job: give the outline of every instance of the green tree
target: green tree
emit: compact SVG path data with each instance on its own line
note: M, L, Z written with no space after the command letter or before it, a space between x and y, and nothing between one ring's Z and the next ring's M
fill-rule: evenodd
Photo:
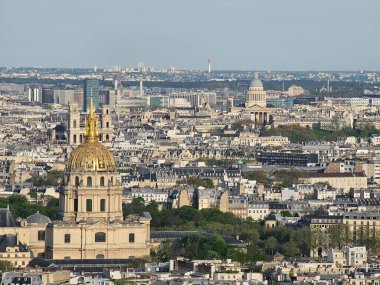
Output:
M46 184L45 180L41 177L37 175L32 175L31 177L25 180L25 182L30 183L32 183L33 186L38 186L36 187L44 186Z
M278 243L277 239L273 236L270 236L269 238L265 240L264 245L266 251L271 253L273 256L274 251L277 249Z
M173 243L169 241L166 241L162 243L161 244L155 254L155 255L159 261L164 262L166 262L170 260L175 258L174 248L174 244Z
M310 244L312 251L312 255L313 259L315 257L315 253L318 249L319 248L323 246L324 242L324 233L319 228L315 228L311 230L311 244Z
M13 270L15 268L12 262L5 260L0 260L0 270L8 271L9 270Z
M262 170L254 170L256 171L252 171L244 173L243 174L243 178L251 180L255 180L259 183L263 184L266 186L271 186L273 182L269 177L268 173Z
M293 217L291 213L288 211L281 211L281 216L284 217Z
M328 228L327 233L329 245L329 247L337 248L339 249L344 245L350 245L352 241L352 235L349 228L349 225L345 224L339 224L337 225L333 225Z
M214 186L214 184L212 180L208 178L206 178L202 179L196 176L192 176L186 179L178 180L177 183L179 185L183 184L192 186L196 188L201 187L199 186L206 188L213 188Z
M299 184L304 176L304 175L305 174L298 170L291 168L293 169L287 170L279 170L273 173L276 182L282 185L282 187L290 187L294 184Z
M227 256L228 248L226 242L219 236L216 235L207 241L209 242L207 242L209 246L211 251L216 252L220 259L221 258L226 258Z
M245 128L249 128L255 123L252 120L248 119L244 119L236 121L231 125L231 126L233 130L243 131Z
M281 253L286 256L289 257L295 257L300 255L301 251L300 247L293 241L288 241L290 242L287 242L282 245L281 246Z
M133 198L131 203L129 204L123 204L123 214L124 218L131 214L135 214L142 215L146 208L145 207L143 198L139 197L137 198Z

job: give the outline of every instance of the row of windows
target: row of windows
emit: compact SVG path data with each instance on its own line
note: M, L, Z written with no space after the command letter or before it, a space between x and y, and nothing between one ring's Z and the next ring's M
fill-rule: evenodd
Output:
M19 254L21 253L13 253L9 254L9 253L7 254L0 254L0 258L25 258L26 256L26 254L25 253Z
M375 216L371 216L373 217L369 216L365 216L367 217L361 216L360 219L368 219L368 220L371 219L375 220L378 218ZM359 219L357 216L354 216L352 217L347 216L344 218L349 219Z
M251 210L253 211L249 210L249 213L266 213L270 211L268 210Z
M92 177L88 176L90 177L87 177L86 186L93 186L93 182ZM106 177L102 176L100 178L100 186L105 186L105 178ZM80 180L78 176L76 176L75 179L75 186L80 186ZM111 183L113 183L113 177L111 177Z
M76 144L77 142L77 135L73 135L73 143ZM82 143L83 141L83 137L81 134L79 137L79 142ZM109 141L110 140L110 136L107 134L105 138L106 141ZM99 137L99 141L103 140L101 138L101 134Z
M93 210L93 203L92 199L86 199L86 211L88 212L92 212ZM105 212L106 202L106 200L104 199L100 199L100 212Z
M95 235L95 242L106 242L106 233L102 232L97 232ZM130 233L128 239L130 244L135 242L135 235L134 233ZM64 237L64 242L66 243L70 243L71 241L71 234L65 234Z
M73 125L72 126L73 128L77 128L77 121L75 120L73 120ZM109 128L110 127L110 123L108 122L106 122L106 128ZM108 111L107 109L107 113L108 115Z
M103 259L106 257L102 254L97 254L96 257L96 259ZM65 255L64 259L68 260L72 258L70 256L66 256Z

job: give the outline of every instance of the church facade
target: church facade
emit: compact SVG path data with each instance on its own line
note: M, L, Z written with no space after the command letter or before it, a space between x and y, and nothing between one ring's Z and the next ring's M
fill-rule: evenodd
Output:
M248 89L245 95L245 104L244 108L240 107L230 107L230 112L235 114L242 113L248 115L251 120L256 128L267 125L271 123L271 115L275 109L267 107L266 98L266 92L264 89L262 82L259 78L257 73L255 73ZM230 100L230 105L232 105L234 101Z
M117 178L116 163L112 154L99 140L98 118L95 112L92 100L89 113L86 118L83 140L70 154L66 169L65 189L60 193L60 211L62 219L58 221L52 221L48 218L38 213L29 217L25 220L15 221L8 226L0 228L0 233L16 235L18 240L29 248L33 256L39 256L51 259L115 259L139 257L149 255L150 247L150 216L147 212L144 216L130 215L124 219L122 209L122 188Z

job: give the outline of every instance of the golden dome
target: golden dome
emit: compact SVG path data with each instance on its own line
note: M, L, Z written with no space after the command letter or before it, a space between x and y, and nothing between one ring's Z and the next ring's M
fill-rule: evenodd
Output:
M99 135L97 126L98 120L94 112L94 109L92 97L91 96L91 100L89 114L85 124L85 136L84 134L85 141L72 151L69 157L67 168L68 172L85 172L89 171L106 172L112 172L116 171L115 159L110 151L103 145L98 141Z
M112 172L116 171L115 160L111 152L105 147L97 141L90 142L86 141L73 150L70 155L68 165L68 171L74 172L96 171L101 172Z

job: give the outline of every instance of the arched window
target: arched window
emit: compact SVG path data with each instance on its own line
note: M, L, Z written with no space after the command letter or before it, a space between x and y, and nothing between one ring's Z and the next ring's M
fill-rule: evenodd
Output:
M96 259L104 259L105 258L103 254L98 254L97 256L96 254Z
M109 122L106 122L106 128L109 128Z
M106 109L106 114L109 114L109 109Z
M76 176L75 179L75 186L79 187L78 186L80 185L80 181L78 176Z
M77 143L77 136L75 135L73 135L73 143Z
M77 121L75 119L73 122L73 128L76 128L77 126Z
M90 177L87 177L87 186L92 186L92 177L88 176Z
M106 242L106 233L102 232L99 232L95 233L95 242Z
M109 135L107 133L106 137L106 141L109 141Z
M103 176L101 177L100 178L100 186L104 186L105 182L105 180Z

